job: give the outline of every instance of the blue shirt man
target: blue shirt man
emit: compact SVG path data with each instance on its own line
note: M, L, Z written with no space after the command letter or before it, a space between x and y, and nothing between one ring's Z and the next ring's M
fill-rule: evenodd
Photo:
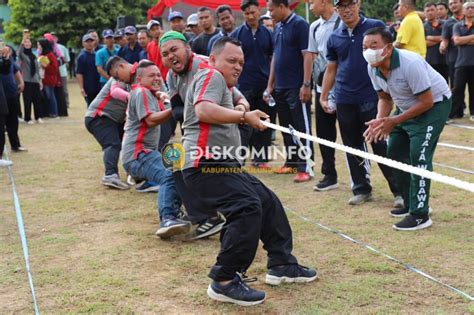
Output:
M96 52L95 61L97 69L100 75L100 81L102 87L107 83L109 77L105 71L104 68L108 60L114 56L118 54L119 48L115 47L114 40L114 33L111 29L107 29L103 31L103 35L105 46Z
M376 118L378 97L367 72L367 63L363 56L362 50L363 36L366 31L375 27L386 27L382 21L366 18L360 14L360 3L355 0L341 0L334 3L343 24L334 31L328 39L327 48L327 58L328 62L323 81L320 102L323 109L329 113L335 111L328 106L328 95L335 82L334 88L337 116L342 140L345 145L362 150L366 150L363 135L366 129L365 123ZM369 167L368 162L347 153L347 159L352 181L352 191L354 195L349 201L349 205L358 205L372 200ZM393 195L399 199L400 193L396 186L394 177L391 168L378 164L388 182ZM375 155L386 156L386 142L371 143ZM397 202L397 206L401 203Z
M100 83L100 77L96 65L96 54L94 50L94 41L92 37L88 34L83 36L83 46L84 48L81 52L77 60L76 71L79 78L80 76L79 83L80 85L82 81L82 86L79 87L83 90L83 94L87 104L87 106L90 104L100 91L101 88Z
M268 6L272 19L278 22L273 33L273 59L271 65L271 72L267 89L275 98L280 125L287 127L291 124L296 130L304 133L311 134L310 104L311 94L311 70L304 69L304 55L307 54L309 30L309 24L301 17L292 12L287 0L270 0ZM312 174L311 166L307 162L306 156L312 156L312 142L302 139L306 152L302 154L295 153L300 149L289 134L283 135L287 157L284 165L277 170L276 174L288 174L297 172L293 182L305 182L311 180Z
M143 49L138 43L137 40L136 28L132 26L127 26L124 30L125 36L127 37L128 45L122 46L118 52L118 55L127 61L132 64L136 62L140 61L140 54Z

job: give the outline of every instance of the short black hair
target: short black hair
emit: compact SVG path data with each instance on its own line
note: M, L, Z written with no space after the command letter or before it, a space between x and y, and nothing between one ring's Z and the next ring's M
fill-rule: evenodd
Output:
M382 27L378 27L372 28L368 30L364 33L364 37L370 35L379 35L381 36L384 43L387 44L392 43L393 41L393 36L389 29L383 26Z
M204 7L200 7L197 11L199 14L199 12L203 12L207 11L212 12L212 11L209 7L203 6Z
M447 3L441 1L437 3L436 2L436 6L440 6L440 5L445 7L446 10L450 9L449 8Z
M256 5L254 6L259 7L259 4L257 0L244 0L241 2L240 9L243 11L247 8L252 5Z
M217 17L219 17L219 14L224 13L226 11L228 11L232 16L232 10L230 6L225 4L223 5L219 5L221 6L217 7L216 12Z
M281 4L286 7L289 7L289 3L288 0L270 0L271 3L278 6L279 5Z
M241 47L242 45L242 43L238 40L234 38L226 36L223 36L214 43L211 49L211 54L216 55L220 53L224 48L227 43L230 43L237 46Z
M397 3L395 3L392 8L392 12L393 12L399 9L399 4Z
M435 6L436 8L436 4L433 2L427 2L426 4L425 2L424 8L429 8L427 7Z
M416 0L401 0L402 3L408 7L412 9L416 9Z
M112 56L114 57L110 57L106 63L104 69L109 76L111 75L110 73L112 69L113 69L120 64L124 63L128 63L126 60L118 56Z

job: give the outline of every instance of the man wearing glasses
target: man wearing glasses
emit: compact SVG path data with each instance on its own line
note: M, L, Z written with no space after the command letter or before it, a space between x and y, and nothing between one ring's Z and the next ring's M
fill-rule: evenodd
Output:
M328 98L329 92L334 85L337 116L340 128L341 137L345 145L362 150L366 150L363 134L366 129L365 123L375 118L377 114L377 94L373 88L367 72L367 64L362 53L363 34L368 30L375 27L386 27L382 21L366 18L360 15L360 3L356 0L335 0L335 6L344 25L335 30L329 38L327 45L327 58L328 62L323 81L320 103L324 111L331 114L334 110L328 106ZM349 201L349 205L357 205L372 200L369 167L369 162L347 153L348 166L353 184L352 189L354 195ZM386 179L395 198L394 207L403 207L403 202L394 180L391 168L383 165L379 165ZM386 141L373 143L372 147L375 154L381 156L386 156Z

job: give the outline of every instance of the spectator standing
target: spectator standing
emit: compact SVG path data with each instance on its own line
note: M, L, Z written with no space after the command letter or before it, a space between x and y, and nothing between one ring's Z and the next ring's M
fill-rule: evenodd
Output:
M266 27L267 27L272 33L274 29L273 25L273 21L268 12L266 14L261 16L260 19L261 23Z
M114 32L110 29L105 29L102 33L103 41L104 43L104 47L97 51L95 55L95 64L98 72L100 76L100 84L102 88L105 85L110 77L105 70L105 66L108 60L113 56L117 55L119 49L114 45Z
M137 32L135 26L127 26L124 30L125 35L127 39L128 44L120 48L117 55L121 57L130 63L134 63L140 61L140 52L144 49L137 43Z
M56 43L60 50L64 59L64 60L63 64L59 66L59 70L61 79L61 83L64 95L66 106L68 109L69 107L69 95L68 91L67 82L68 66L71 61L71 57L69 53L69 50L63 45L59 43L59 39L55 32L50 32L53 37L55 43Z
M69 53L71 61L70 60L69 67L69 78L71 79L74 77L76 77L75 69L76 67L76 54L74 50L75 49L69 48Z
M442 38L442 29L444 21L437 18L437 12L435 3L431 2L427 2L424 7L424 11L426 18L424 25L427 46L427 50L426 61L438 72L445 78L448 83L449 80L449 71L445 56L441 54L439 49Z
M311 135L310 103L311 97L311 68L304 68L304 55L307 54L308 45L309 25L305 20L291 11L287 0L271 0L268 5L271 16L278 23L275 27L272 40L274 49L267 91L274 96L276 104L279 121L283 127L287 127L291 124L296 130ZM299 147L294 141L291 135L283 134L284 143L287 155L285 165L274 171L278 174L289 174L297 172L293 182L305 182L310 180L310 166L303 157L297 154ZM306 149L305 155L312 155L312 143L306 139L301 139Z
M2 84L0 84L0 165L2 165L2 162L5 163L2 159L3 153L5 146L5 141L6 121L9 113L7 100L6 99L5 91ZM11 52L8 47L3 47L0 51L0 78L4 75L8 75L11 65L9 56Z
M235 27L235 20L232 13L232 9L227 5L220 5L216 10L217 19L219 24L221 28L218 34L212 37L209 41L207 49L207 55L209 55L213 44L219 39L224 36L228 36L234 31Z
M40 65L44 70L44 76L42 80L43 87L46 97L48 104L48 109L49 117L54 118L58 118L58 105L54 89L57 86L60 79L59 74L59 66L58 61L56 57L53 52L53 49L50 42L46 38L41 38L38 42L38 47L41 52L39 60Z
M123 30L124 29L118 29L114 34L114 38L115 42L119 49L120 48L125 47L127 44L128 43L127 40L124 35Z
M474 2L466 2L463 6L465 20L455 24L453 28L453 42L458 48L458 53L455 65L454 96L454 104L458 108L453 108L452 112L461 115L463 112L463 108L458 107L464 102L464 93L467 83L469 92L469 104L470 120L474 122L474 24Z
M389 30L392 34L393 36L393 40L395 41L397 37L397 33L399 28L400 28L400 25L402 18L400 15L399 8L399 4L397 3L393 6L392 10L394 18L395 18L392 24L390 25Z
M394 45L396 48L405 49L415 52L425 58L427 49L424 31L423 23L416 11L416 0L399 0L399 13L402 18L402 21L398 30L396 40Z
M328 62L323 81L321 96L320 100L322 108L327 112L333 111L328 105L328 98L330 90L334 85L337 118L343 144L360 150L367 151L363 136L366 129L365 123L375 118L377 114L377 105L378 97L371 83L367 70L367 64L362 53L362 47L363 35L366 31L375 27L385 27L384 23L379 20L370 19L360 15L360 3L352 0L340 0L335 2L335 6L343 24L330 35L327 45L327 58ZM347 201L351 205L358 205L372 200L372 187L370 181L370 166L368 161L347 153L347 162L352 182L352 191L354 196ZM395 207L403 207L403 202L395 182L392 169L386 166L378 164L389 185L391 191L396 198L394 203ZM386 156L386 141L372 144L373 153L380 156Z
M331 34L340 24L340 19L334 8L332 0L312 0L311 9L314 15L320 18L311 24L309 34L309 43L308 50L313 56L308 56L315 61L312 63L306 63L305 66L313 68L313 80L315 88L315 111L316 135L320 138L335 142L337 137L336 118L336 113L326 113L321 106L319 99L321 95L321 88L323 79L327 64L327 42ZM319 191L324 191L336 188L338 187L337 174L335 163L335 149L323 145L319 145L322 161L321 172L324 176L319 183L314 186L314 190Z
M148 43L147 48L147 59L151 61L157 65L160 70L161 75L165 78L168 72L168 68L163 65L162 59L160 51L159 40L163 34L163 30L160 23L155 20L150 20L147 25L147 29L149 33L152 40Z
M19 47L18 54L21 72L25 83L25 87L23 93L23 100L25 112L25 121L29 124L33 124L33 120L31 120L31 107L33 103L35 121L39 123L43 123L43 113L41 96L42 84L40 74L40 66L36 56L32 50L32 44L30 38L24 38Z
M171 30L181 33L184 35L188 42L196 35L192 32L187 32L186 29L186 25L184 21L184 17L182 13L179 11L170 11L169 15L168 16L168 21L170 25Z
M89 105L99 93L101 88L100 85L100 76L97 70L96 63L96 54L94 49L95 45L95 40L89 33L84 35L82 39L82 43L84 48L81 52L77 60L77 70L76 68L78 82L80 89L81 93L85 100L88 108Z
M197 15L198 13L199 25L202 29L202 33L201 33L193 39L191 46L192 50L197 54L204 55L208 56L207 51L209 42L211 38L219 33L219 29L215 27L214 23L214 17L212 11L207 7L202 7L198 9Z
M141 46L142 50L140 53L139 58L140 60L147 59L147 46L150 40L150 39L146 30L140 30L138 33L138 37L137 35L139 45Z
M438 2L437 4L436 2L437 14L438 19L442 20L446 20L449 18L448 13L449 12L448 5L444 2Z
M58 116L66 116L68 115L67 111L67 107L65 95L62 85L61 74L60 70L58 70L59 74L58 73L59 79L56 86L54 87L54 91L56 98L58 110ZM63 65L65 61L63 53L61 49L55 40L54 36L50 32L43 35L51 43L53 50L54 55L57 59L59 68Z
M271 60L273 53L272 33L268 29L259 22L259 4L257 0L243 0L240 7L243 13L245 22L229 35L241 42L245 61L241 75L239 78L237 87L242 93L250 104L250 110L260 110L266 113L270 116L272 121L276 120L276 108L267 104L262 97L267 86L269 77ZM253 166L261 168L268 168L269 154L269 149L271 145L271 139L272 131L269 129L262 131L254 130L250 129L250 145L258 152L266 152L262 155L256 156L252 163ZM214 39L220 35L216 35L210 41ZM219 18L223 15L218 13Z
M193 35L192 39L189 41L188 42L191 46L191 40L192 40L198 36L202 31L202 30L199 24L199 21L197 13L192 13L194 14L189 15L187 19L186 31L189 33L192 33Z
M442 41L440 45L440 54L447 54L447 62L449 70L449 81L451 89L455 88L454 87L455 75L455 64L457 59L458 49L455 45L452 39L453 37L453 28L455 24L463 20L464 18L462 4L463 6L463 0L449 0L449 7L453 15L444 23L442 31ZM461 109L464 107L464 101L460 104L456 104L457 99L456 101L453 97L452 111L449 118L462 118L464 113L455 111Z

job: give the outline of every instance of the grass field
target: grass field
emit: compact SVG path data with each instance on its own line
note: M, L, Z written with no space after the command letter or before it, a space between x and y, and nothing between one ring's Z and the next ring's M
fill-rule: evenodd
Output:
M264 285L266 256L261 247L248 274L259 278L254 286L267 292L267 302L252 309L215 303L207 298L206 291L209 280L206 276L220 245L217 236L197 242L161 241L153 235L158 225L154 195L106 189L99 183L103 170L100 147L83 126L84 103L75 83L70 83L71 100L70 117L33 126L20 124L21 143L30 150L26 153L13 154L14 174L22 207L30 248L31 264L40 310L44 313L212 313L330 314L339 313L399 313L474 314L474 303L388 260L301 219L293 213L288 214L294 235L294 252L302 264L316 267L320 274L320 281L306 285L289 285L275 288ZM474 296L474 194L439 183L433 183L431 197L434 225L429 229L411 233L394 231L391 225L397 221L388 215L393 199L379 169L373 165L374 202L356 207L347 206L347 201L351 194L350 183L343 154L336 155L340 189L324 193L312 192L315 182L293 185L291 176L259 175L262 180L277 193L286 206L310 219L334 228L418 268ZM0 169L0 313L32 313L32 306L18 233L9 180L5 169ZM438 147L434 161L474 171L474 153ZM474 147L474 131L447 126L441 138L442 142ZM435 171L474 183L474 176L438 167ZM317 180L321 178L319 151L317 151ZM474 126L465 118L461 123Z

